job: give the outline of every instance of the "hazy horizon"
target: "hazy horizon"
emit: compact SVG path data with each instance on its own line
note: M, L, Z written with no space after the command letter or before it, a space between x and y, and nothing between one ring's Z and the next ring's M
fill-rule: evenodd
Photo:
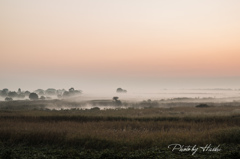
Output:
M19 87L20 89L25 90L33 91L39 89L46 89L50 88L61 89L65 89L67 90L72 87L76 89L81 90L85 93L95 93L99 94L110 93L115 93L117 88L122 88L126 90L131 93L160 93L164 90L171 90L198 89L202 90L207 89L228 89L239 90L240 88L238 84L240 80L240 77L216 78L160 78L162 79L156 78L152 79L132 78L127 80L123 78L117 78L113 80L112 79L102 78L88 80L81 78L79 81L77 77L72 79L70 78L46 78L46 79L39 77L40 78L33 77L29 78L25 77L17 80L15 78L11 81L7 79L0 79L1 86L0 90L7 88L13 91L17 91ZM5 83L5 85L2 84Z

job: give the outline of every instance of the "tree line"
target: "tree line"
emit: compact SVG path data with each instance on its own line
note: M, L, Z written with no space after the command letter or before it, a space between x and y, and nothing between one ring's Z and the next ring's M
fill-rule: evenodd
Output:
M41 89L38 89L32 92L28 91L22 91L20 87L18 90L19 91L12 91L6 88L1 90L0 91L0 96L4 98L5 98L6 101L11 101L15 99L23 99L28 98L32 100L40 99L42 100L46 99L50 99L54 96L60 99L62 98L66 98L76 96L82 94L82 91L80 90L75 90L73 87L68 90L68 91L64 89L58 89L50 88L45 90Z

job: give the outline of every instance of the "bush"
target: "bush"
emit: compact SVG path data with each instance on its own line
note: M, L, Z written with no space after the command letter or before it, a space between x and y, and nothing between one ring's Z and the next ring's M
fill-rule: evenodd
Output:
M30 93L29 95L29 99L33 100L37 100L38 99L38 95L35 93Z
M200 104L195 107L198 107L200 108L205 107L211 107L207 104Z
M46 98L43 96L40 97L41 100L45 100Z
M94 107L89 110L98 111L101 109L98 107Z
M5 100L6 101L12 101L14 100L10 97L6 97Z
M9 92L8 95L9 97L14 98L18 96L19 95L15 92Z

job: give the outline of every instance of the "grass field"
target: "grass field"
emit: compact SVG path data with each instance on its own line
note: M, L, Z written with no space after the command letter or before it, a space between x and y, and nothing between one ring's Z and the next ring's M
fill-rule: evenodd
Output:
M196 103L182 102L178 104L173 102L165 103L164 107L158 104L146 103L124 103L130 107L125 109L120 108L116 109L105 109L101 110L96 108L90 109L82 109L80 107L90 103L84 102L84 103L50 100L52 101L22 101L0 102L0 154L1 158L217 158L240 158L240 103L235 102L223 103L209 103L210 107L200 108L195 107ZM169 144L178 144L186 146L190 146L203 147L210 144L213 148L219 146L221 150L218 152L198 150L193 156L191 151L181 152L177 150L172 151L172 147L168 148ZM48 106L61 106L66 105L72 109L51 110ZM107 105L108 101L104 101L102 105Z

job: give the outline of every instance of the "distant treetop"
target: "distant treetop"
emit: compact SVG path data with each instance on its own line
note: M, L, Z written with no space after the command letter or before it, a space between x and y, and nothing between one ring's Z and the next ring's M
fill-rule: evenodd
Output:
M33 100L37 100L38 99L38 95L35 93L30 93L29 95L29 99Z
M125 90L121 88L117 88L116 92L119 93L127 93L127 90Z

